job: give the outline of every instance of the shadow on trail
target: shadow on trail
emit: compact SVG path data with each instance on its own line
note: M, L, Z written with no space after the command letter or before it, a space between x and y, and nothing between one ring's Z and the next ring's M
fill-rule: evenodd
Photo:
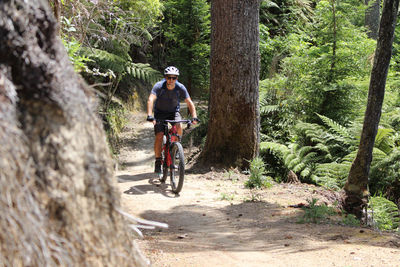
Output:
M276 204L265 202L244 202L239 204L235 204L216 209L209 206L197 205L183 205L174 207L167 211L146 211L140 215L145 219L169 223L169 228L158 232L151 231L147 234L154 236L159 236L158 241L165 252L175 253L178 249L180 253L188 252L209 251L219 250L224 251L262 251L277 252L289 254L329 249L332 244L366 244L381 247L388 247L388 239L384 242L374 242L370 241L380 235L372 230L325 224L296 224L300 215L300 210L292 210L291 214L284 213L285 209ZM314 242L319 240L321 243Z
M123 162L122 165L125 167L135 167L137 166L152 165L150 164L154 162L154 156L155 155L151 154L149 156L140 160L136 161Z
M148 184L141 184L130 187L129 189L123 192L124 193L130 195L141 195L145 194L152 193L160 194L168 198L175 198L179 197L179 194L172 193L170 185L167 179L167 183L161 183L157 177L153 177L156 175L152 173L145 173L133 175L123 175L117 176L118 180L118 183L123 183L139 181L144 180L148 180Z
M117 176L118 182L119 183L123 183L135 181L139 181L153 178L154 177L154 173L149 172L147 173L143 173L132 175L125 175L127 174Z

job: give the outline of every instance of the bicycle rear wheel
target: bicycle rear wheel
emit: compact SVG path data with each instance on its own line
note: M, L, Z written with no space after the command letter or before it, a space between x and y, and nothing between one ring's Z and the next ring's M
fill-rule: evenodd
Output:
M176 193L176 194L180 192L183 186L184 178L185 166L185 162L183 149L182 145L178 142L174 142L171 151L171 161L172 163L170 169L170 176L172 192Z

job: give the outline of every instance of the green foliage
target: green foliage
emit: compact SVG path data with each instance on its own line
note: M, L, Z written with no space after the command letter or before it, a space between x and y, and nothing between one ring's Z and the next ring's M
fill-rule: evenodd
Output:
M72 34L76 39L81 41L84 46L90 46L100 48L105 44L112 40L116 40L129 46L131 44L144 45L153 39L150 32L156 25L161 15L163 6L159 0L98 0L96 1L86 0L80 1L65 1L63 8L63 16L69 19L78 30Z
M85 63L90 61L90 59L84 55L79 54L81 48L81 44L78 42L73 38L69 41L62 39L62 41L67 51L70 60L73 65L76 72L81 72L87 69L87 64Z
M260 6L260 22L270 28L271 34L274 37L278 35L284 35L291 31L295 28L300 27L311 20L313 12L312 6L312 2L308 0L301 0L297 1L289 0L274 1L268 0L262 0Z
M149 64L137 63L130 63L126 68L127 73L133 77L134 78L148 82L149 84L153 84L160 80L162 76L161 76L160 72L157 71L152 68L151 68Z
M293 132L295 134L292 142L287 145L280 144L275 142L261 142L260 147L261 152L271 154L280 159L278 163L282 165L287 171L292 170L299 176L300 180L307 182L312 182L325 187L338 190L344 186L352 163L357 153L358 143L358 138L354 137L356 131L352 128L347 128L324 116L318 115L321 119L328 129L320 125L301 122L297 123ZM390 184L400 180L399 171L400 164L398 164L400 155L399 150L393 150L391 139L392 130L380 128L378 132L383 131L376 138L371 166L370 179L372 192L382 192L383 188L387 188ZM358 129L358 125L354 124L352 126Z
M81 50L84 55L91 60L93 69L99 68L100 73L109 73L109 77L113 78L117 77L121 79L126 75L128 75L135 79L142 80L149 83L154 83L162 78L161 73L151 68L149 64L133 63L130 59L128 55L122 56L108 52L104 50L91 48L93 49L86 48Z
M396 147L389 155L385 155L381 157L381 159L371 166L370 173L370 189L373 194L384 194L387 190L394 191L390 193L394 199L394 200L398 199L398 189L395 185L400 183L400 148Z
M81 44L72 36L68 36L68 34L62 34L62 42L67 51L70 60L73 65L76 72L80 72L85 70L87 67L86 62L90 61L90 59L89 58L85 56L80 54ZM71 21L64 17L61 22L63 27L67 33L71 33L76 32L76 29L72 23L71 25Z
M170 65L177 66L181 71L180 81L184 83L188 89L190 93L200 89L208 88L209 73L210 35L210 6L206 0L193 0L189 1L183 0L168 0L164 2L165 9L164 12L164 18L161 24L161 32L165 38L165 47L159 51L163 53L155 56L161 60L156 63L161 66Z
M338 136L342 142L346 144L351 144L354 139L349 132L348 129L344 127L328 117L317 114L321 119L333 132L337 134L337 138Z
M330 215L331 216L336 213L334 209L333 208L326 205L325 204L317 205L318 199L314 198L310 199L312 200L308 200L308 206L301 207L303 208L304 214L298 221L298 223L319 223L324 222L328 220Z
M350 1L331 2L325 1L319 1L316 8L316 14L314 18L314 23L306 26L304 31L290 34L287 38L287 45L290 55L283 60L282 65L283 70L281 74L287 77L287 86L293 94L294 100L290 111L303 115L306 121L315 121L314 113L319 113L340 123L345 124L357 115L358 107L364 104L364 98L359 98L366 95L366 87L360 87L361 83L354 82L354 78L361 80L367 79L371 69L369 58L375 49L375 42L367 38L366 34L358 27L353 24L353 17L348 16L353 13L355 8L348 8ZM334 3L336 10L334 17L332 3ZM335 23L335 31L333 31L333 23Z
M294 114L290 112L290 107L292 103L288 100L285 99L289 93L286 86L286 79L280 76L275 79L268 79L260 81L260 102L261 124L262 141L272 141L279 140L282 142L288 141L290 137L290 129L296 120L296 118Z
M268 188L272 186L271 179L271 178L266 176L266 172L263 160L258 157L253 159L250 163L250 175L249 179L245 182L245 186L248 188L261 188L265 187Z
M342 216L342 221L341 221L344 225L356 227L356 226L360 226L361 223L360 220L358 220L356 216L352 214L344 214L346 215Z
M371 197L368 205L371 210L372 208L373 219L379 229L384 230L398 230L400 223L399 210L396 204L382 197Z

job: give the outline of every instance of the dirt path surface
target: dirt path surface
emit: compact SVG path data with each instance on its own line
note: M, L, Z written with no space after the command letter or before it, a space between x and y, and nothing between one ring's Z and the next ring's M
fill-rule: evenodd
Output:
M153 131L151 123L145 123L145 115L140 113L134 116L122 136L122 146L119 160L122 165L117 173L123 209L135 216L169 224L169 229L144 230L145 237L138 242L145 255L149 258L153 266L313 266L391 266L400 267L400 239L398 235L378 232L366 228L343 226L336 224L297 224L303 213L301 209L290 207L313 198L329 203L326 192L320 188L308 185L279 184L271 188L252 192L243 186L246 176L233 171L213 172L202 174L191 173L185 176L184 186L179 196L175 196L171 191L168 183L161 185L153 172Z

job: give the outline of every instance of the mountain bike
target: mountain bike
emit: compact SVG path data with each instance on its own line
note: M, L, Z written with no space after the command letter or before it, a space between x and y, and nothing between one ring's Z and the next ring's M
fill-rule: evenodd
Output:
M162 171L159 175L160 181L165 184L169 172L170 177L172 192L178 194L181 190L183 186L185 170L185 161L183 148L180 142L180 137L177 132L176 123L186 123L189 129L193 121L189 120L158 120L157 118L157 122L164 124L164 131L162 153L161 157ZM170 123L171 127L168 126Z

